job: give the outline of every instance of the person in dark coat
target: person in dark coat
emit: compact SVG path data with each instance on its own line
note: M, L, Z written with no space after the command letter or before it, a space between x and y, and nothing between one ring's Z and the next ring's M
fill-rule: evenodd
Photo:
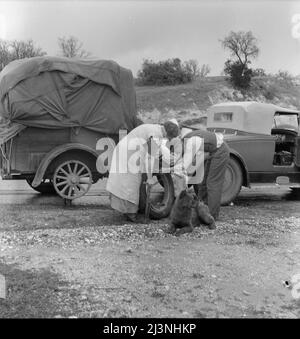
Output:
M203 201L207 205L212 216L217 220L219 216L220 207L221 203L222 189L225 176L226 167L229 160L229 149L227 145L224 141L222 133L216 133L205 130L195 130L185 135L184 138L189 138L195 136L202 138L204 142L204 152L209 154L209 155L205 163L204 177L202 183L198 185L198 190L197 194L199 199Z

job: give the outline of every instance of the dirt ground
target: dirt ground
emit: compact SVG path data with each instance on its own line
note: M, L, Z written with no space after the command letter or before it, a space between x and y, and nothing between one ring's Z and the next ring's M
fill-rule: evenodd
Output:
M103 191L92 191L89 196L81 198L70 207L64 207L59 197L43 196L22 188L17 191L0 191L0 272L6 279L6 299L0 299L0 318L15 317L191 317L199 318L208 317L267 318L271 317L300 318L300 299L295 296L296 286L285 287L284 281L290 282L293 276L300 273L300 200L292 197L286 188L263 188L245 189L233 206L223 207L216 231L203 227L197 228L194 233L177 237L165 233L168 223L167 219L144 224L142 219L137 225L124 222L122 215L110 209L108 198Z

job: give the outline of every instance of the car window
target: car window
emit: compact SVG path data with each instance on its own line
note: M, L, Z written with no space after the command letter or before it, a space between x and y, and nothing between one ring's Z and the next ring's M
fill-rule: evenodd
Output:
M232 122L233 118L233 113L231 112L218 112L220 113L215 113L214 116L214 121L219 122Z
M299 126L298 121L298 115L296 114L283 114L277 113L274 115L274 119L272 128L280 128L280 126L284 126L284 128L290 128L294 130L298 130Z

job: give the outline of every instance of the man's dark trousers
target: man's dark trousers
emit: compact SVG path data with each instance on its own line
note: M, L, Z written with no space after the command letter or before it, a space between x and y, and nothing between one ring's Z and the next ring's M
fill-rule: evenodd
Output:
M205 202L204 203L208 205L211 215L217 220L219 216L223 184L224 182L226 167L229 160L229 149L226 143L224 141L221 146L215 151L211 153L205 164L205 169L203 182L199 186L198 193L198 197Z

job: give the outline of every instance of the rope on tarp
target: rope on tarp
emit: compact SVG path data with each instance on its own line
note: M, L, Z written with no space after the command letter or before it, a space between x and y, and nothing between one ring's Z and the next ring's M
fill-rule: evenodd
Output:
M5 152L3 149L3 145L5 144L1 144L0 147L1 153L3 158L7 161L9 160L7 158Z
M9 141L8 152L8 156L6 153L4 149L3 150L3 146L7 145L6 144L6 143L0 145L1 152L2 156L3 157L7 164L6 163L6 168L9 172L10 167L10 163L12 150L13 139L10 139L10 140L6 142L8 143Z

